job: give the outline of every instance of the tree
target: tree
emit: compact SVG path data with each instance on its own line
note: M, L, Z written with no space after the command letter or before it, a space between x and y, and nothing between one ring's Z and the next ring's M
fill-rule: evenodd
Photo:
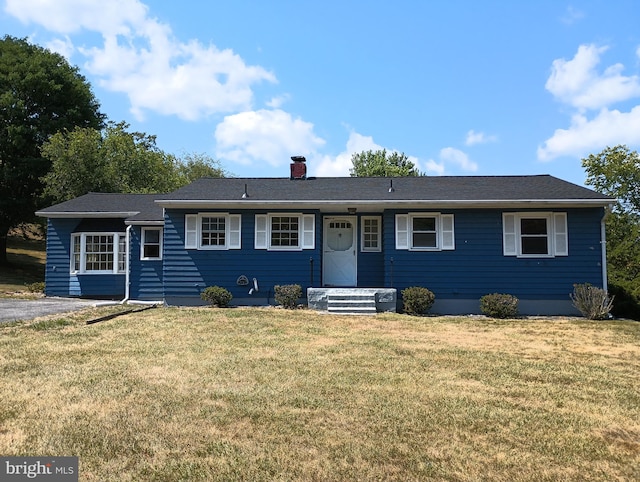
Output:
M230 175L221 166L219 161L212 158L206 154L198 153L187 154L179 162L177 168L178 175L180 179L180 185L186 185L202 177L209 177L218 178L227 177Z
M609 281L624 288L635 296L640 297L640 157L636 151L631 151L627 146L619 145L612 147L608 147L598 154L592 154L582 160L582 164L587 174L586 184L592 186L596 191L618 199L606 221L607 249L607 261Z
M101 132L95 129L78 127L71 131L60 132L52 136L42 147L42 156L51 161L51 170L42 178L45 186L44 195L48 203L57 203L77 197L92 191L97 192L126 193L149 193L168 192L187 184L199 177L224 177L224 172L217 162L203 154L188 154L183 161L157 148L155 136L128 131L129 125L124 122L117 123L111 122Z
M43 188L41 178L49 171L50 162L41 156L40 147L51 136L62 129L72 129L76 126L98 128L102 126L104 117L99 111L99 104L85 78L60 55L29 43L24 39L5 36L0 41L0 264L7 264L6 245L8 231L18 224L32 220Z
M385 149L374 151L371 150L353 154L351 159L353 167L350 170L351 177L397 177L420 176L421 174L412 161L403 153L393 152L389 153Z

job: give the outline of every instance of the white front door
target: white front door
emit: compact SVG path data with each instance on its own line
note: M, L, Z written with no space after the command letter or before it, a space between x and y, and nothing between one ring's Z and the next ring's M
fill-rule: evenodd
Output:
M355 287L357 283L357 218L353 216L344 216L342 217L325 217L323 233L323 286Z

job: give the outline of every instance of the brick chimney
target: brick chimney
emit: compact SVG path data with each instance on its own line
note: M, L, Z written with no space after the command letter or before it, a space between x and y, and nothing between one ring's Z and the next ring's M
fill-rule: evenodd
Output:
M291 159L293 161L290 166L290 180L302 180L306 179L306 158L303 156L292 156Z

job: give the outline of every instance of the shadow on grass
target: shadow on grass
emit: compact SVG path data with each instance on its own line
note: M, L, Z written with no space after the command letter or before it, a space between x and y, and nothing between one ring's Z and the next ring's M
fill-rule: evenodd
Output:
M8 292L23 291L27 284L44 281L45 261L46 257L45 250L45 242L42 240L32 240L19 237L10 236L7 241L7 251L8 265L4 266L0 266L0 292Z

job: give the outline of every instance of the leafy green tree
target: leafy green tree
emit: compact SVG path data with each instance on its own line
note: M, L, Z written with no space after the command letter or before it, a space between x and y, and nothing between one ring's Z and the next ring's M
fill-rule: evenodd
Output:
M353 167L350 170L351 177L397 177L420 176L421 174L415 165L404 153L392 152L388 153L386 149L374 151L370 150L353 154L351 159Z
M229 173L222 168L219 161L212 158L206 154L200 153L191 153L186 155L177 163L177 171L180 185L186 185L202 177L211 177L216 178L229 177Z
M104 117L99 111L99 104L85 78L59 54L10 36L4 36L0 41L0 264L7 264L6 245L8 231L18 224L32 220L43 188L41 178L49 171L50 161L41 156L40 148L47 139L58 131L76 127L99 128L103 125Z
M43 179L45 186L44 195L49 203L62 202L90 192L143 193L168 192L187 184L200 177L224 177L225 173L216 161L203 154L187 154L182 161L156 147L156 136L128 131L129 125L123 122L117 123L110 122L103 131L87 128L76 128L72 131L60 132L52 136L42 147L42 155L51 161L51 170Z
M596 191L618 199L606 221L608 278L610 282L623 287L637 297L640 296L640 230L640 157L637 151L631 151L627 146L619 145L612 147L608 147L598 154L592 154L582 160L582 164L587 174L586 184L592 186Z

